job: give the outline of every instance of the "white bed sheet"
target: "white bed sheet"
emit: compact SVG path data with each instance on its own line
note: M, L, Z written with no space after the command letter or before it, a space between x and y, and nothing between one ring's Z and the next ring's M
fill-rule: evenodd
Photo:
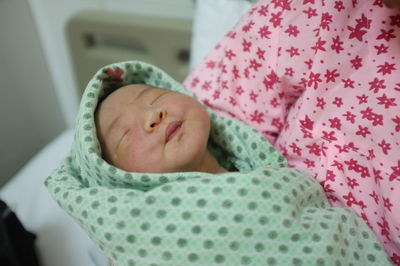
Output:
M36 246L41 264L45 266L92 266L94 265L87 251L93 248L92 242L87 235L73 219L63 211L51 197L43 183L46 178L59 164L67 154L71 146L73 135L73 130L67 130L50 143L26 164L13 179L2 188L0 192L0 197L11 207L27 230L31 231L37 235Z

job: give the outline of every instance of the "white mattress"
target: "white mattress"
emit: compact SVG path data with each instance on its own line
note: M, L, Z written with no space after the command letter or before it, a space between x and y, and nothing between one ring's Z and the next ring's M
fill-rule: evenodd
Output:
M47 266L69 266L73 265L86 266L90 266L94 265L87 251L93 248L92 242L87 235L72 218L63 211L51 197L43 183L46 178L59 164L66 155L70 149L73 137L73 130L67 130L50 143L41 151L8 183L1 189L0 196L14 211L26 229L37 235L36 245L42 265Z

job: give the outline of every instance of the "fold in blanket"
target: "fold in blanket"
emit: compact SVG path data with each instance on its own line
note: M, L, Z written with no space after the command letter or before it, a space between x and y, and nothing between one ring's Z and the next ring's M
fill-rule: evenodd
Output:
M130 83L143 83L176 91L190 95L182 86L156 67L141 62L123 62L105 67L98 72L89 83L84 93L76 124L76 132L72 151L62 164L46 181L47 187L60 206L78 221L94 241L116 265L315 265L369 265L374 264L389 265L390 261L368 226L351 210L343 208L331 208L321 187L309 174L286 166L286 160L255 130L233 119L220 117L206 107L211 119L210 148L220 163L226 167L231 164L240 171L221 174L189 172L149 174L126 172L110 165L101 158L101 150L97 139L93 115L99 100L109 91Z

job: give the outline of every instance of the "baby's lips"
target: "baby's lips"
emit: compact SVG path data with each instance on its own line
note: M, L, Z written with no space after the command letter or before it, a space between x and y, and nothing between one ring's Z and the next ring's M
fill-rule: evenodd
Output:
M182 123L181 121L172 121L174 122L170 122L167 127L165 133L165 142L167 143L168 141L174 137L181 127Z

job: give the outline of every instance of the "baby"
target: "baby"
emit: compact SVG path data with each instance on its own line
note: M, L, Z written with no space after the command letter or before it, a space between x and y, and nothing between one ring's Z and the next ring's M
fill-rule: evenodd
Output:
M78 115L73 148L61 166L45 182L54 198L72 217L76 218L107 257L116 265L277 265L298 264L309 265L320 264L331 265L340 263L345 266L355 259L352 254L357 254L359 265L369 265L367 260L371 258L380 262L387 259L367 225L358 217L344 209L330 207L321 187L308 173L287 167L285 158L254 129L236 120L216 115L213 111L190 96L183 86L156 67L142 62L128 61L113 64L100 69L89 83L83 95ZM364 246L349 245L344 252L339 251L345 243L360 243Z
M215 173L227 172L207 149L207 144L210 131L210 120L207 112L200 103L193 98L184 94L143 84L131 84L122 87L113 92L99 104L95 116L98 138L101 145L103 158L111 164L126 171L133 172L159 173L164 172L194 172L192 171Z

